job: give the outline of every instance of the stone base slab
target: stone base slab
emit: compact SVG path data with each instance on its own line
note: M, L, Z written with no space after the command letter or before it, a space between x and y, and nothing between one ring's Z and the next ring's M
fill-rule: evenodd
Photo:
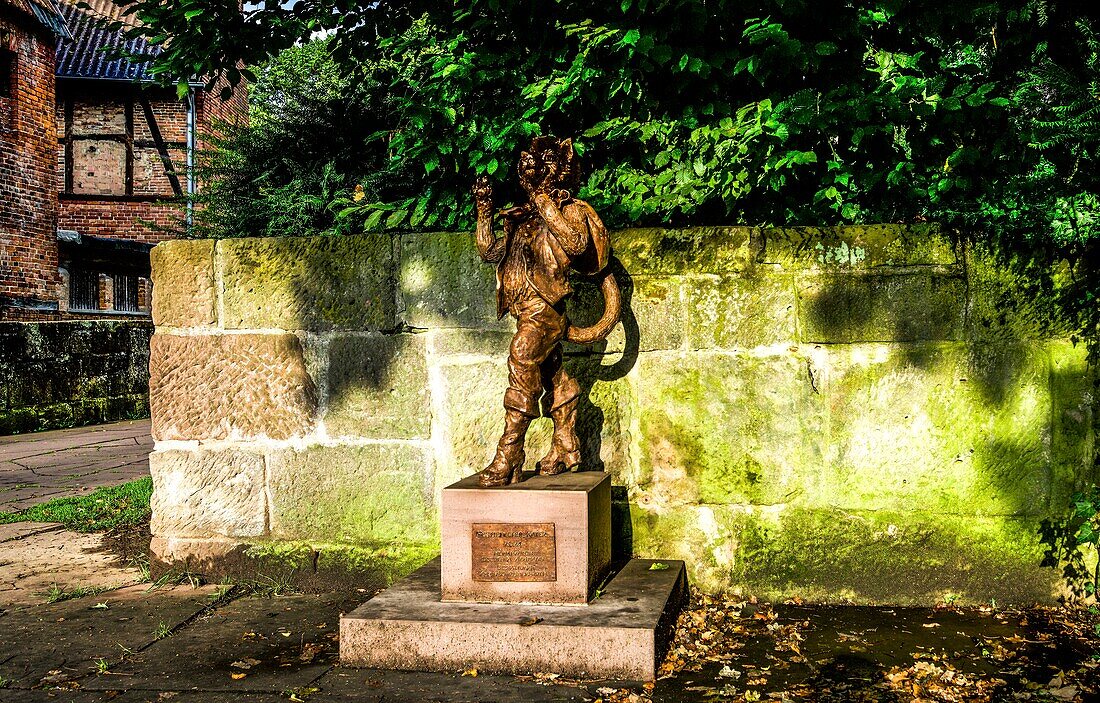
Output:
M562 606L442 602L440 588L440 561L434 560L340 619L340 655L343 666L426 671L459 671L474 668L486 673L528 674L538 672L554 672L573 677L638 681L653 681L687 592L686 570L682 561L663 561L668 568L651 569L654 560L633 559L609 581L600 595L586 606Z

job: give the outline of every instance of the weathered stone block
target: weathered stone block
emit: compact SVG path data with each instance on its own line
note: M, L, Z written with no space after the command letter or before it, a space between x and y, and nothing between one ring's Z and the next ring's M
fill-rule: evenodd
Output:
M425 233L403 235L400 240L399 288L404 304L404 321L413 327L436 328L467 327L501 329L509 322L497 320L495 267L482 261L478 254L472 233Z
M265 535L267 523L265 492L264 459L263 454L247 451L223 449L190 451L182 450L154 451L150 456L150 469L153 480L152 512L150 529L155 536L183 538L236 537L257 537Z
M808 274L797 277L800 335L803 342L810 343L895 342L962 339L966 303L966 280L960 275L920 273L899 275L857 274Z
M685 301L679 277L657 276L621 276L617 279L622 295L622 312L619 324L615 326L606 340L590 345L577 345L567 342L563 343L566 353L582 353L590 351L597 353L635 355L640 351L666 350L677 349L683 345L687 329L688 305ZM605 309L605 300L597 285L588 281L578 281L567 311L571 324L581 327L592 325L600 319Z
M1055 294L1043 288L1033 277L1022 271L1018 261L1004 258L986 246L970 245L967 249L967 266L969 302L967 338L975 341L1004 342L1037 341L1054 337L1069 337L1074 331L1068 321L1059 319L1056 311L1060 308Z
M631 374L640 415L640 473L628 487L639 495L638 500L663 505L691 503L735 503L768 504L794 502L807 490L820 466L829 440L825 431L826 408L822 399L814 392L806 360L792 355L760 357L744 354L692 353L653 353L640 355L637 368Z
M151 343L150 384L153 435L156 440L199 440L262 437L281 439L305 435L312 430L317 400L316 388L305 367L302 345L296 336L289 334L233 334L225 335L154 336Z
M273 451L268 454L269 489L271 504L271 536L281 539L311 539L333 542L358 542L370 544L385 542L422 542L438 540L437 519L432 503L431 456L429 448L420 444L387 442L367 445L319 446Z
M484 356L498 358L502 364L507 357L514 329L507 331L499 331L483 329L438 329L429 332L430 342L430 354L433 359L446 360L450 357Z
M784 268L803 269L861 269L885 266L939 265L948 267L957 263L956 245L936 224L906 226L887 224L834 227L798 227L770 228L762 230L764 243L762 252L758 258L761 263L781 264Z
M577 427L584 470L604 470L610 472L617 480L633 471L631 425L637 407L630 381L627 377L630 365L629 360L594 355L587 357L567 357L565 364L570 374L579 381L581 389L577 409Z
M757 266L740 276L710 276L690 279L686 287L686 297L690 301L689 316L689 346L694 349L718 348L722 349L747 348L764 345L795 342L797 338L796 307L793 276L776 271L774 267Z
M763 240L760 229L745 227L701 227L685 229L628 229L614 232L612 236L613 252L629 275L656 274L723 274L744 271L752 266L763 249Z
M335 336L329 343L328 390L328 409L324 419L329 436L339 436L410 439L427 438L430 433L430 391L425 350L426 342L425 335L379 335Z
M432 434L448 448L437 459L436 483L440 486L448 485L485 467L491 459L504 425L503 395L507 387L507 370L503 361L481 361L482 362L446 364L438 366L439 384L435 390L439 392L443 412L433 418L438 424L438 435ZM534 464L548 448L552 426L549 419L536 419L528 430L526 450L528 470L533 470Z
M877 345L816 353L810 366L819 394L830 411L824 469L810 494L812 504L864 510L910 510L959 515L1033 515L1043 513L1050 488L1050 395L1047 356L1042 350L994 345L933 344L929 345Z
M158 244L151 252L153 290L152 299L152 313L154 324L158 326L191 327L211 325L217 323L214 266L214 252L215 242L211 240L177 240Z
M394 242L389 235L363 235L359 236L222 240L217 243L216 258L223 280L224 328L229 329L338 330L387 330L395 327L396 295L394 277Z

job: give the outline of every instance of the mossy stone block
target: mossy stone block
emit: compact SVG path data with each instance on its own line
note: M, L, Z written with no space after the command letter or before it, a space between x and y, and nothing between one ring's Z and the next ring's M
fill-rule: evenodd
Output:
M685 295L688 302L689 318L689 346L693 349L741 349L773 344L794 343L798 339L794 277L769 266L758 266L740 275L692 277L686 285Z
M626 377L627 365L613 357L592 355L566 358L564 367L579 383L581 388L577 409L577 429L582 457L581 470L601 470L611 472L616 482L633 472L631 429L637 405L631 383ZM533 459L541 458L541 453Z
M966 280L959 274L917 273L889 275L820 273L799 275L796 280L797 285L800 338L805 343L901 342L935 340L957 340L962 338L966 306Z
M1019 261L984 245L972 244L967 248L967 268L970 302L966 338L976 341L1003 342L1037 341L1054 337L1068 337L1075 331L1067 320L1057 318L1060 306L1055 294L1041 286L1039 280L1025 271ZM1064 279L1069 273L1064 270L1055 277Z
M396 299L394 268L394 240L388 235L358 235L360 236L221 240L217 243L216 257L223 283L223 324L226 329L339 330L389 330L395 327Z
M635 354L641 351L681 349L685 341L688 322L688 304L685 300L681 278L668 276L625 276L620 274L617 281L622 295L622 311L619 324L614 327L606 339L590 345L579 345L564 342L565 353ZM606 302L598 286L591 281L579 281L566 311L572 324L579 327L591 326L604 314Z
M1096 369L1087 364L1087 350L1083 343L1074 344L1067 340L1047 342L1046 346L1051 356L1052 432L1052 473L1050 509L1053 513L1061 512L1069 506L1072 493L1077 490L1083 490L1100 479L1096 472L1100 465L1095 462L1097 447L1097 431L1100 427L1100 396L1097 385Z
M427 336L419 334L390 335L370 334L366 335L337 335L329 342L329 360L327 372L327 412L324 419L329 436L407 439L426 439L430 434L430 391L425 349Z
M752 266L764 246L760 229L747 227L701 227L682 229L644 228L620 230L612 234L613 252L629 275L703 273L720 274L744 271Z
M796 597L812 601L847 602L864 605L932 606L954 599L963 604L1025 604L1053 602L1059 589L1055 570L1040 568L1042 552L1035 523L1029 519L998 517L948 516L911 511L848 511L792 506L662 506L635 501L630 504L633 554L645 558L683 559L687 562L693 584L704 591L732 591L776 602Z
M731 579L744 590L772 601L797 596L810 600L844 600L861 604L933 605L955 599L964 604L1027 604L1055 601L1057 573L1039 566L1042 556L1036 526L1031 520L999 517L951 516L913 512L823 510L793 507L777 510L731 508L718 513L718 534L734 534L737 544L737 565Z
M810 369L820 396L829 409L825 470L811 494L812 504L852 510L913 510L952 515L1039 515L1045 511L1050 488L1050 394L1046 352L1023 347L975 346L956 343L917 345L869 345L814 353Z
M639 415L640 474L631 488L658 504L725 503L773 504L800 501L821 465L828 440L824 425L826 414L825 402L813 391L806 360L795 355L757 356L746 354L699 353L654 353L641 355L632 376Z
M957 245L935 225L899 225L884 224L829 227L800 227L770 228L762 230L764 244L759 259L761 263L778 264L786 268L836 270L925 265L952 266L958 263Z
M398 288L404 304L403 321L412 327L433 328L460 328L464 327L501 329L508 323L497 319L495 265L484 263L479 257L472 233L424 233L401 235Z
M338 543L423 542L437 539L437 521L432 503L431 452L427 446L411 443L387 443L359 445L310 446L300 449L271 450L267 455L271 537L278 539L310 539Z
M211 240L176 240L159 244L150 252L153 285L152 306L153 322L158 326L183 327L195 327L211 325L217 323L214 260L215 241Z

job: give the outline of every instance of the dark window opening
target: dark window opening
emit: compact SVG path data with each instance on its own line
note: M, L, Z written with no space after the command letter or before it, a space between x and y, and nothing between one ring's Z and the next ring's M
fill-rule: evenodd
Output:
M75 270L70 273L70 299L69 304L71 310L97 310L99 301L99 274L95 272L82 270Z
M135 276L114 275L113 294L113 301L114 309L118 311L134 312L138 311L138 293L139 279Z
M15 70L15 54L9 50L0 49L0 98L10 98L14 90Z

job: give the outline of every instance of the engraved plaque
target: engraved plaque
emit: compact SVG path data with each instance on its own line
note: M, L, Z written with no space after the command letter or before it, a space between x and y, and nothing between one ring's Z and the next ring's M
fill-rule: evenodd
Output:
M555 530L555 523L473 523L471 534L472 579L479 582L552 582L557 580Z

